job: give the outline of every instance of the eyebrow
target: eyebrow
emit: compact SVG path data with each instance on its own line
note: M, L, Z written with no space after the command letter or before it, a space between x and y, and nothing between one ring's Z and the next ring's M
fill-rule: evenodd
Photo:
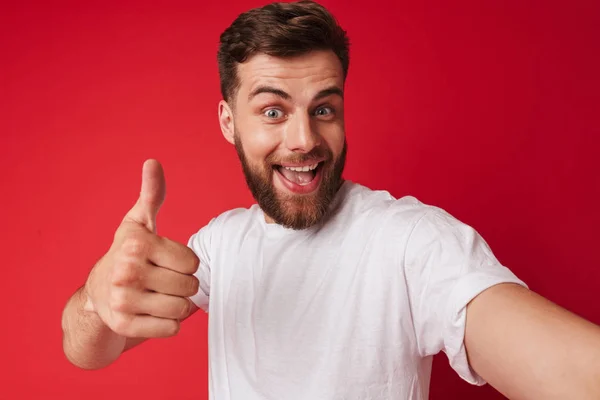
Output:
M274 87L268 86L260 86L255 89L249 94L248 98L249 102L251 100L256 96L262 93L270 93L275 95L285 100L289 100L291 97L289 94L282 90Z
M262 93L268 93L273 94L285 100L290 100L291 96L286 92L280 89L270 86L262 85L253 90L248 97L249 102L256 96ZM343 99L344 95L343 90L336 86L333 86L320 91L319 91L313 100L318 100L326 97L332 95L338 95Z
M318 92L314 99L315 100L321 99L331 95L337 95L341 97L343 100L344 96L343 90L336 86L332 86L332 87L327 88Z

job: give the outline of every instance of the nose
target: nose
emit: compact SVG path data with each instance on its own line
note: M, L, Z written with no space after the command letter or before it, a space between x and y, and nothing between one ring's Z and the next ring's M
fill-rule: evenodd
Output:
M289 151L304 153L308 153L316 147L320 145L320 136L313 125L309 115L299 113L289 120L285 136L285 145Z

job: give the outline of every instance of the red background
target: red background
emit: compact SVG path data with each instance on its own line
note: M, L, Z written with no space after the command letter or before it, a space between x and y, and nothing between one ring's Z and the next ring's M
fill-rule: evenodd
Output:
M0 13L0 149L2 237L2 321L0 398L121 399L202 399L207 397L207 316L198 312L175 338L148 342L103 371L87 372L72 367L62 355L60 315L67 298L84 281L91 266L107 250L115 228L137 198L142 160L155 156L165 165L168 197L159 217L159 233L183 242L213 216L232 207L252 203L232 147L223 140L217 124L218 80L215 56L219 33L242 11L265 3L246 0L223 3L162 1L131 3L113 2L58 4L22 2L3 4ZM434 2L436 3L325 1L348 31L353 44L346 108L349 151L346 177L377 189L386 189L398 197L408 194L443 208L474 227L486 238L500 260L542 295L600 324L598 235L600 188L598 173L600 114L600 2L559 2L494 1ZM477 388L460 381L441 354L434 364L431 399L502 399L491 387Z

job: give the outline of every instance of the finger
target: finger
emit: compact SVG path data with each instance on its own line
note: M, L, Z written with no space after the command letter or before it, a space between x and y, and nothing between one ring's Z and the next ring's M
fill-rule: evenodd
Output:
M185 274L194 274L197 270L199 266L199 260L196 254L188 247L182 244L163 237L159 237L155 245L151 246L151 250L148 256L150 261L159 266Z
M195 276L182 273L158 266L148 265L144 272L144 278L143 285L145 289L169 295L184 297L189 297L193 296L198 292L199 286L199 281Z
M140 195L135 205L127 214L125 218L136 222L142 225L152 232L156 232L156 218L160 208L164 201L166 190L166 186L163 169L161 165L158 161L150 159L144 163L142 171L142 181Z
M123 313L115 313L109 325L112 330L119 335L131 338L160 338L174 336L179 332L180 326L180 321L173 319L161 318L148 315L134 315Z
M176 319L176 320L183 319L189 315L191 304L187 298L146 291L141 291L131 288L120 288L114 291L111 300L110 307L114 312L135 315L148 315L161 318Z

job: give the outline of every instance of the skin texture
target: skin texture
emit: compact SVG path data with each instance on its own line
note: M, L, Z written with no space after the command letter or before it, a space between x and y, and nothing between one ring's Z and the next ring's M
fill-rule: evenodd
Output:
M165 198L165 182L162 168L156 160L149 160L143 165L142 184L139 200L126 215L115 233L113 242L109 250L96 264L91 271L85 285L72 296L65 307L62 320L64 353L73 364L85 369L95 369L104 367L115 361L123 351L133 347L147 338L173 336L179 331L181 322L198 309L187 299L198 291L199 282L192 274L198 269L199 260L193 251L184 245L156 235L156 216Z
M241 84L232 105L222 100L219 105L219 119L224 138L236 147L248 185L261 208L265 212L267 221L296 229L303 229L321 221L341 183L346 151L343 98L344 77L341 64L332 51L317 51L305 55L283 59L261 54L252 57L237 69ZM322 177L319 187L311 193L299 194L291 192L283 185L272 165L303 165L322 161Z
M522 286L511 284L499 284L485 291L471 301L467 308L465 343L471 367L490 384L510 399L536 400L570 399L591 400L600 398L600 327L564 309Z

